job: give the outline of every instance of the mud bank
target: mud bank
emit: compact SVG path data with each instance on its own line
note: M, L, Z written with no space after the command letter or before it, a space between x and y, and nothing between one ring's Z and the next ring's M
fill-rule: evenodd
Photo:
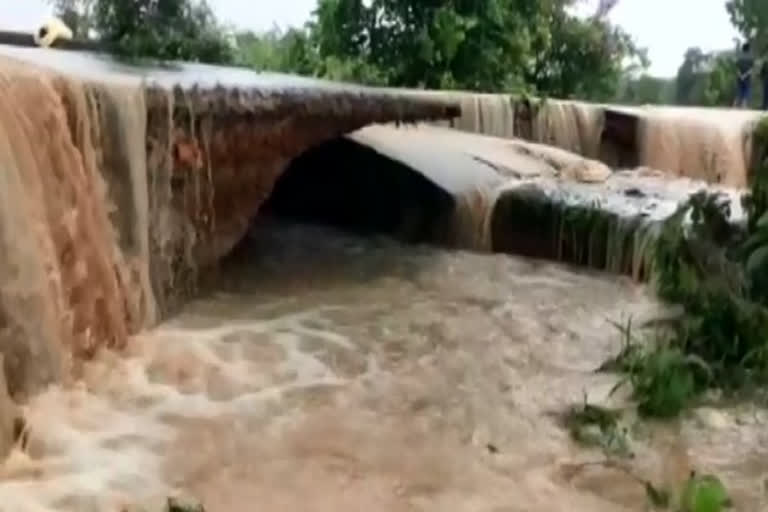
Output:
M508 138L515 137L559 147L586 157L598 159L615 168L633 168L641 166L662 170L674 176L681 176L734 187L743 187L748 183L751 154L751 135L760 112L738 110L648 106L636 107L557 100L539 101L505 95L429 91L416 93L429 97L448 98L461 104L462 116L439 124L468 132Z
M0 222L3 262L0 268L0 341L9 392L20 400L47 384L78 374L79 361L101 348L123 348L129 336L158 322L193 294L198 274L231 250L241 238L286 165L310 146L372 123L447 118L457 114L457 108L449 102L408 98L388 92L301 79L204 66L133 67L91 54L0 46L0 157L4 164Z

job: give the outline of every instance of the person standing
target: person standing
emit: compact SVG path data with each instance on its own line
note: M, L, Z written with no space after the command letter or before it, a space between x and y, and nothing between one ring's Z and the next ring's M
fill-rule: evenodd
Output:
M735 107L740 108L748 108L751 94L751 83L754 64L754 60L751 54L751 46L749 42L745 42L742 46L737 61L737 70L738 74L737 83L737 95Z

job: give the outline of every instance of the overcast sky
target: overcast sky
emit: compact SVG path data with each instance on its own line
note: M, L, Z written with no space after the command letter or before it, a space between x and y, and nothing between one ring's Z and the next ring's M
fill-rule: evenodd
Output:
M729 48L733 46L733 39L737 34L730 24L724 6L725 0L621 0L611 16L612 20L622 26L637 39L640 44L648 48L651 61L651 74L670 77L675 74L686 48L697 45L705 50ZM269 29L275 24L281 26L300 25L308 18L317 0L208 0L221 20L239 27L257 30ZM33 30L49 13L50 9L44 0L0 0L0 28L14 30ZM598 0L584 0L586 11Z

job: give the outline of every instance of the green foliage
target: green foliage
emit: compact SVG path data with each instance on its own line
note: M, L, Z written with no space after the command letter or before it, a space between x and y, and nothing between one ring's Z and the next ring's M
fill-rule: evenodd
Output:
M711 57L711 63L710 68L704 79L701 104L708 106L727 106L733 103L735 96L735 87L737 75L737 71L734 58L727 54L718 54Z
M400 87L525 92L563 97L572 96L610 98L614 93L625 59L642 55L627 34L600 18L583 19L569 14L570 0L515 0L511 1L493 0L429 2L417 0L320 0L313 19L308 25L308 43L315 56L315 75Z
M292 29L284 32L277 28L261 34L246 32L238 34L236 38L238 48L237 57L237 64L250 67L260 71L265 70L283 72L292 72L305 75L310 75L314 73L317 67L317 58L311 47L308 34L304 30Z
M650 104L673 104L675 101L676 80L656 77L645 74L636 77L627 75L621 78L618 90L614 101L625 104L633 104L637 105Z
M646 68L648 63L644 52L637 47L631 37L621 29L601 19L595 18L584 20L571 15L564 9L555 9L550 15L548 37L534 41L535 55L533 70L526 75L526 81L534 86L536 91L545 91L551 96L561 98L577 98L591 100L613 99L617 92L617 86L625 70L623 63L626 58L634 58L637 65Z
M203 0L97 0L93 12L94 25L102 40L110 44L118 54L129 57L143 57L168 60L200 61L210 63L231 63L234 56L233 50L207 3Z
M705 475L699 476L693 472L686 483L681 496L680 512L720 512L732 505L727 491L721 481L715 475Z
M732 104L735 97L735 87L737 74L734 54L730 51L724 51L705 53L699 48L689 48L677 73L675 99L677 104L688 105L715 106L728 106Z
M652 344L637 344L628 333L631 325L622 331L624 343L620 356L603 366L628 374L641 414L665 417L673 416L686 407L705 390L713 386L727 390L736 390L748 385L765 384L768 374L768 208L768 117L755 128L755 159L751 192L742 200L747 216L744 226L730 222L730 204L725 197L703 191L693 195L666 223L656 244L653 267L658 294L664 299L682 305L685 313L672 325L671 331Z
M638 412L643 415L664 418L675 416L681 409L685 407L696 394L696 365L678 349L660 348L646 354L631 370L631 380L634 390L634 395L638 401Z
M93 24L93 13L95 4L97 0L48 0L57 15L72 31L75 38L82 39L87 39Z
M586 446L595 446L600 448L608 455L630 456L631 453L627 431L620 423L622 412L588 403L585 396L584 403L580 406L571 408L566 414L564 420L565 425L574 440Z
M726 9L735 28L742 34L744 38L753 42L756 47L755 49L761 52L768 51L768 3L763 0L728 0L726 3Z

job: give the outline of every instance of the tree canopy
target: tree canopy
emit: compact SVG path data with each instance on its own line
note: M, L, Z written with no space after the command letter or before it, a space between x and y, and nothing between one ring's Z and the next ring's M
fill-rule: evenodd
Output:
M304 27L260 33L240 32L234 46L204 0L48 0L78 39L96 35L120 54L168 60L187 60L237 65L374 85L536 94L541 96L635 103L671 103L714 106L730 104L734 93L735 70L731 51L707 53L696 47L688 50L674 80L653 78L641 72L649 65L644 51L624 30L608 21L608 15L619 0L601 0L593 16L577 16L573 9L578 0L319 0L310 21ZM768 55L768 3L764 0L727 0L726 7L732 23L761 55Z
M231 63L234 58L234 51L227 39L223 30L205 0L51 0L56 12L70 27L78 37L87 37L90 29L95 30L102 41L110 45L116 53L131 57L145 57L166 60L184 60L217 63Z
M234 50L205 0L49 0L78 37L87 37L92 30L119 54L170 60L194 60L218 63L237 63L257 68L298 73L387 86L519 92L590 99L608 99L614 96L623 70L631 63L646 65L644 54L623 30L607 21L606 15L618 0L602 0L594 16L585 18L571 13L575 0L319 0L312 18L305 27L285 31L273 30L264 34L242 33L237 38L239 51Z
M726 3L726 8L732 23L745 39L754 43L758 51L762 53L768 51L768 3L764 0L728 0Z
M318 59L320 72L325 72L329 62L349 62L352 79L366 81L370 79L393 86L460 89L490 91L523 91L560 96L609 97L615 90L617 79L629 58L644 62L642 54L628 35L603 17L611 5L602 5L600 14L587 19L571 14L572 0L319 0L317 10L307 28Z

